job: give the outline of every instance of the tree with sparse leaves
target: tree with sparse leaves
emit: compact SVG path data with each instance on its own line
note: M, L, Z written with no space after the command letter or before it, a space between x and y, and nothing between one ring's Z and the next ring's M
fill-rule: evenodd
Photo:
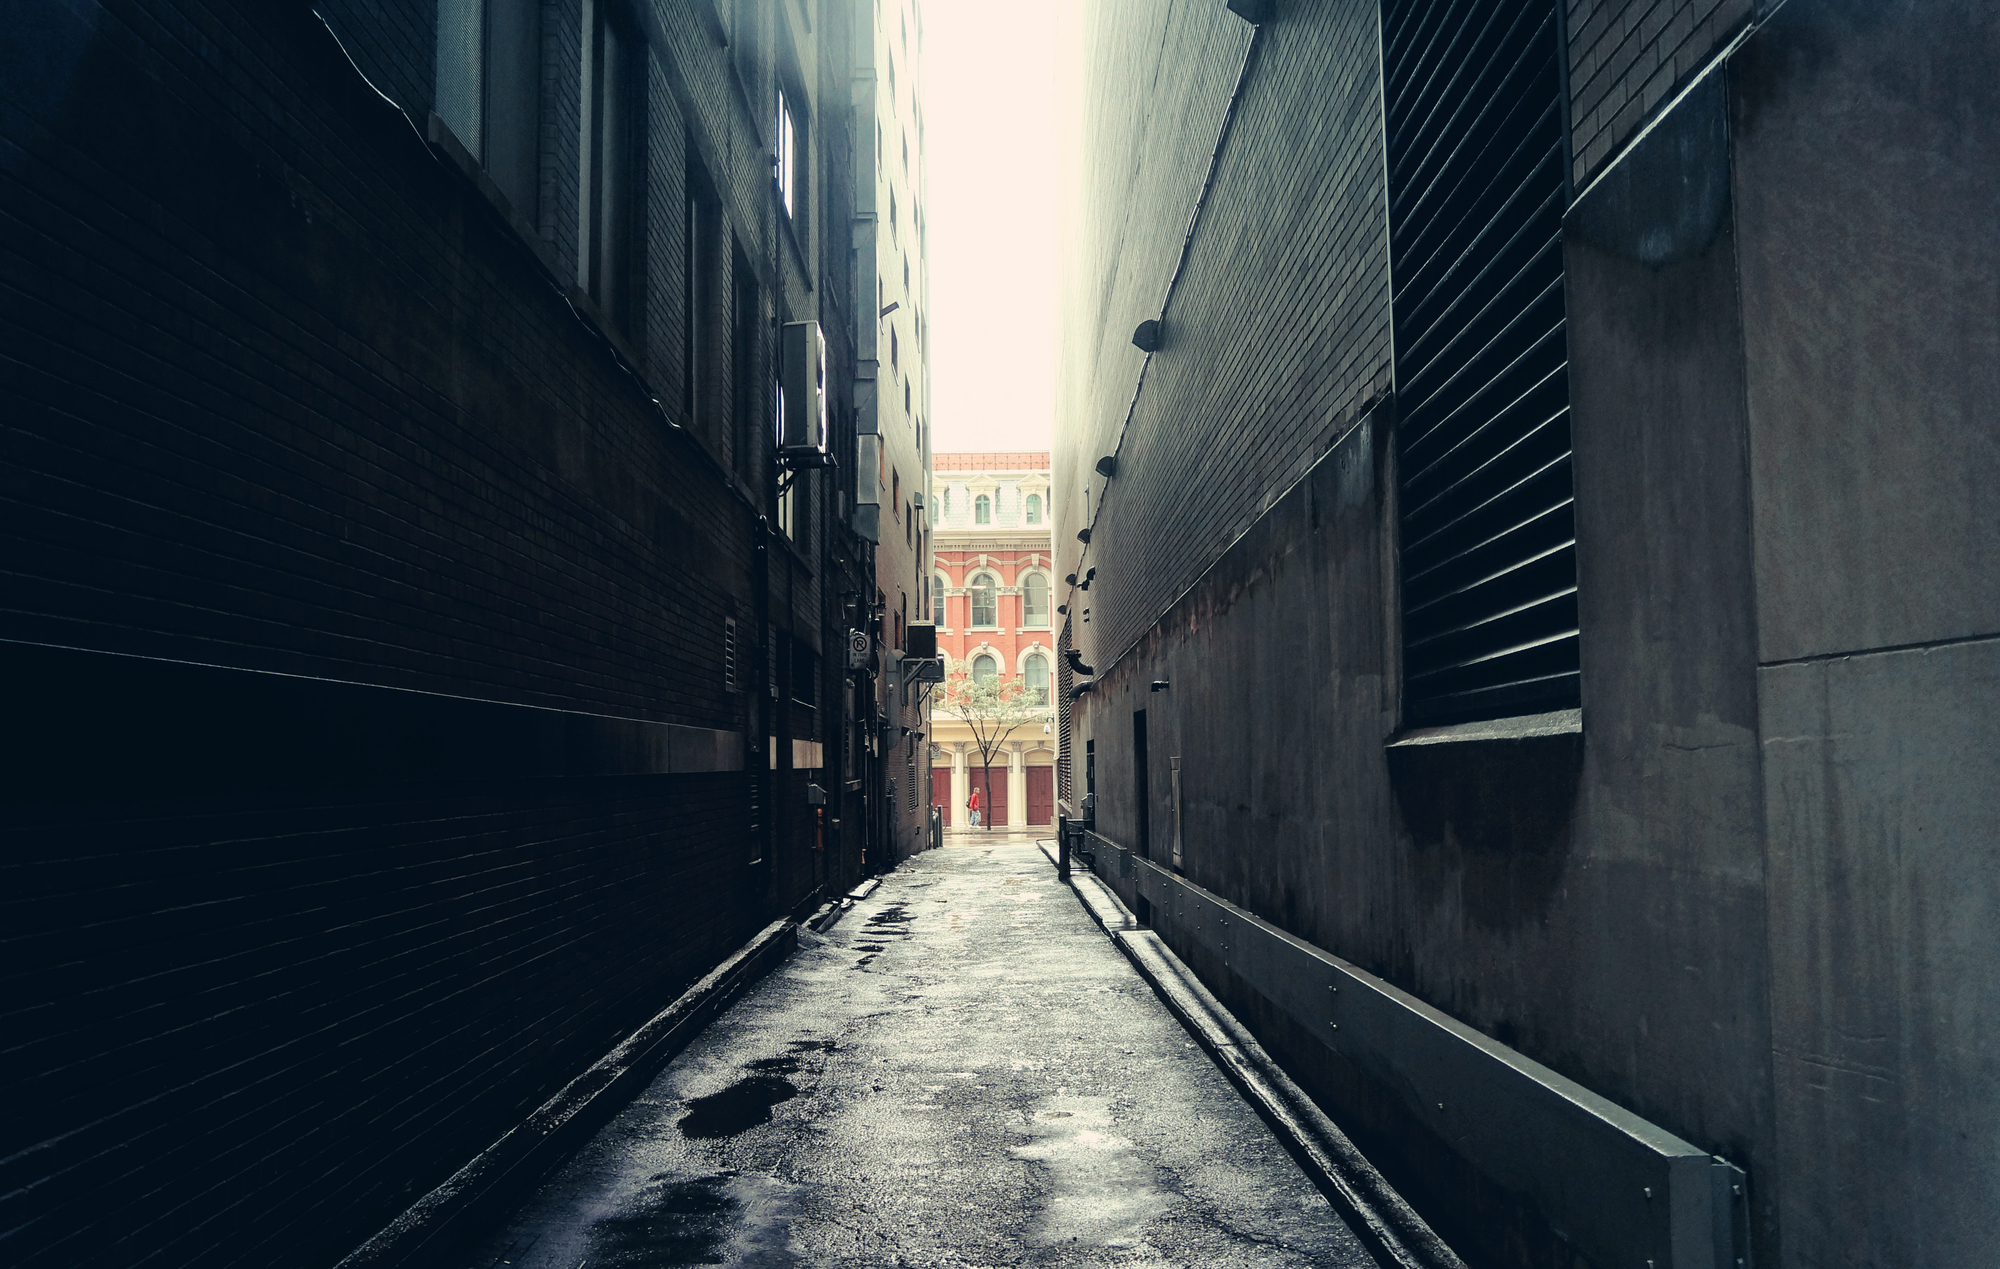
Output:
M1004 679L994 674L980 680L960 669L946 678L939 709L965 722L972 732L980 756L985 808L985 827L992 828L992 804L990 766L991 759L1021 725L1049 720L1050 704L1019 678Z

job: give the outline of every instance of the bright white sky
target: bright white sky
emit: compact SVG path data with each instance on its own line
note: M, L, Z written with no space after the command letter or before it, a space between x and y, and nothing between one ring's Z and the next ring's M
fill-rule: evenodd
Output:
M1068 0L924 0L925 104L930 283L931 445L934 452L1042 450L1050 447L1054 415L1057 233L1056 35L1069 29Z

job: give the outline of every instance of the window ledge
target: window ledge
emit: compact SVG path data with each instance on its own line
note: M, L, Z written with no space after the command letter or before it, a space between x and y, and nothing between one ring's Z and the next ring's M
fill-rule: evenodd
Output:
M1570 709L1546 713L1439 726L1408 729L1391 738L1386 747L1393 749L1577 735L1582 733L1582 709Z
M562 285L563 272L555 253L554 245L541 237L539 231L524 218L443 119L432 111L426 121L427 140L434 150L445 157L479 192L523 244L527 246L550 275Z

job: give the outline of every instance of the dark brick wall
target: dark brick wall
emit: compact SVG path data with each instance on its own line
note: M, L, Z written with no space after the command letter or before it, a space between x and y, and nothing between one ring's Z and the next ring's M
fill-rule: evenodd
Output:
M1093 612L1073 633L1086 661L1101 667L1129 647L1320 454L1388 374L1390 323L1376 13L1366 5L1285 5L1259 36L1256 57L1188 257L1164 314L1164 345L1150 360L1133 406L1133 391L1146 357L1129 342L1139 321L1158 316L1252 30L1220 6L1094 5L1085 56L1095 71L1085 103L1084 221L1069 271L1085 279L1068 296L1056 457L1059 574L1116 559L1072 606ZM1086 483L1096 527L1087 553L1078 546ZM1110 481L1088 474L1116 446L1120 473Z
M1573 179L1580 188L1688 78L1756 11L1769 6L1757 0L1568 0Z
M799 541L758 550L769 502L772 323L784 314L827 319L836 368L850 363L840 277L812 276L776 237L761 117L693 13L636 8L647 36L643 318L619 348L576 290L579 4L544 4L542 188L536 209L510 223L446 148L427 144L435 7L427 0L332 0L324 6L223 0L78 0L39 8L0 43L0 436L5 446L0 659L15 684L2 788L5 1082L33 1103L0 1138L0 1259L24 1265L329 1265L493 1139L770 918L853 876L860 846L816 851L800 773L765 771L765 732L839 740L837 672L806 711L765 694L766 634L819 649L830 612L824 499ZM750 453L734 454L726 427L683 431L682 182L693 151L719 190L713 357L699 417L732 417L732 356L746 356ZM745 734L746 771L647 775L646 735L664 723ZM731 350L731 257L757 280L752 340ZM833 224L848 214L838 144L816 154ZM722 629L737 619L742 691L724 690ZM829 65L845 65L845 17L819 31Z
M481 1148L660 1007L753 929L757 913L741 885L741 774L436 784L166 804L145 812L13 827L4 834L8 986L7 1084L18 1100L12 1132L36 1146L6 1164L9 1264L330 1265Z

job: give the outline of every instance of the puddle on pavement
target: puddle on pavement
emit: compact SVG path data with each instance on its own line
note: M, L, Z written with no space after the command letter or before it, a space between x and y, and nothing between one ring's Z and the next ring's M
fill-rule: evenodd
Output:
M878 912L865 923L864 929L872 927L902 927L901 932L907 934L907 927L910 919L906 905L898 904Z
M728 1191L728 1177L716 1175L669 1183L669 1174L659 1174L651 1179L625 1212L599 1219L591 1226L588 1264L594 1267L719 1264L723 1261L738 1204Z
M701 1139L713 1139L733 1136L770 1121L772 1107L800 1095L797 1086L780 1075L758 1074L740 1080L717 1093L688 1101L689 1112L677 1125L685 1137ZM770 1059L781 1062L792 1059Z

